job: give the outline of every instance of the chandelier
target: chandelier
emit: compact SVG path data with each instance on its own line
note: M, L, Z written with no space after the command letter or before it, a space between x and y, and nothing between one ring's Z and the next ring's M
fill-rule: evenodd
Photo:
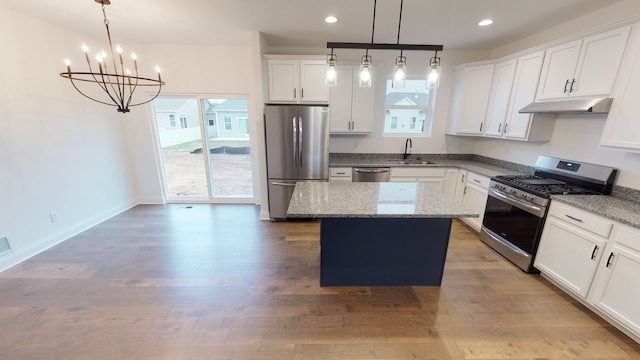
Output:
M75 89L84 96L99 103L111 106L116 106L118 112L125 113L130 111L129 107L145 104L155 99L159 94L162 87L166 83L161 79L160 68L156 67L157 79L153 79L139 76L136 55L132 53L133 72L125 66L122 53L122 49L118 44L114 50L109 29L109 22L106 15L105 5L110 5L110 0L94 0L101 4L108 41L110 55L102 49L95 57L95 65L90 61L89 48L83 44L82 48L84 52L89 72L79 72L71 71L71 61L65 60L67 72L59 73L61 77L69 79ZM148 87L157 88L154 95L148 100L136 103L131 102L137 87ZM102 100L98 100L79 89L79 83L95 83L105 93Z
M327 48L331 48L331 53L327 59L327 86L334 86L337 82L334 69L337 62L337 57L334 53L334 49L364 49L366 54L362 56L360 71L359 87L371 87L371 76L370 67L372 63L372 59L369 55L369 50L400 50L400 55L396 58L392 83L392 87L397 88L403 88L405 84L407 58L403 54L404 51L435 51L435 56L431 58L427 66L426 85L427 88L435 88L439 85L440 67L440 59L436 54L443 49L443 45L401 44L400 41L400 35L403 6L403 0L400 1L400 7L398 24L397 41L395 44L382 43L374 43L374 35L376 15L376 0L374 0L371 43L367 43L327 42Z

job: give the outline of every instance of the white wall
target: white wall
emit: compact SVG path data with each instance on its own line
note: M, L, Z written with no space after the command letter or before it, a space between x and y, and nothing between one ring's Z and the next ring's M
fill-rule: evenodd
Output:
M116 112L115 108L97 104L83 97L74 90L67 80L57 74L66 70L63 61L66 56L82 55L80 43L91 40L0 6L0 37L2 48L0 79L0 205L0 237L8 235L14 250L0 256L0 271L108 218L134 205L135 195L123 133L127 118ZM53 224L49 218L49 212L56 212L59 220Z
M615 184L640 190L640 154L629 153L599 147L600 137L606 120L606 116L580 115L560 115L557 120L551 141L544 143L524 143L515 141L458 137L463 143L463 147L471 147L471 151L476 154L533 166L538 155L542 154L575 160L617 167L620 171ZM640 1L634 0L625 0L591 14L579 18L530 37L499 48L493 53L494 57L507 55L512 52L524 50L530 47L539 46L574 34L583 32L625 19L640 15Z

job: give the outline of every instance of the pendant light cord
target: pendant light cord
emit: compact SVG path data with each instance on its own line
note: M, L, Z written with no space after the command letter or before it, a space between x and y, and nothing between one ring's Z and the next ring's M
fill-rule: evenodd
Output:
M401 0L400 7L399 21L398 26L397 43L398 45L399 43L400 36L401 24L402 15L403 5L403 0Z

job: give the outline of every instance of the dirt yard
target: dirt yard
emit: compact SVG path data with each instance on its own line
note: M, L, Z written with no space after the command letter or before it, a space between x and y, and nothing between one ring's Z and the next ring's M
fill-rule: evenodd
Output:
M202 154L195 154L184 151L165 151L163 153L170 197L208 197L205 167ZM213 178L213 197L253 197L251 154L209 154Z

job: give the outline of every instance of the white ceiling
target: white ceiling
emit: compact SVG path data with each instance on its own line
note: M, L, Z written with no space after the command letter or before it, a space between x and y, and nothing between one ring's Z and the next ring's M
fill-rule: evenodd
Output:
M270 47L325 47L327 41L344 42L370 42L374 0L113 0L106 8L114 41L131 44L201 44L230 45L248 42L252 31L263 32ZM612 4L621 0L404 0L400 43L429 44L443 44L445 49L491 49ZM0 6L23 12L97 39L105 38L101 6L93 0L0 0ZM396 43L400 0L378 0L375 29L375 42ZM492 18L496 23L482 29L476 24L484 18ZM340 20L335 24L325 24L324 17L334 15Z

